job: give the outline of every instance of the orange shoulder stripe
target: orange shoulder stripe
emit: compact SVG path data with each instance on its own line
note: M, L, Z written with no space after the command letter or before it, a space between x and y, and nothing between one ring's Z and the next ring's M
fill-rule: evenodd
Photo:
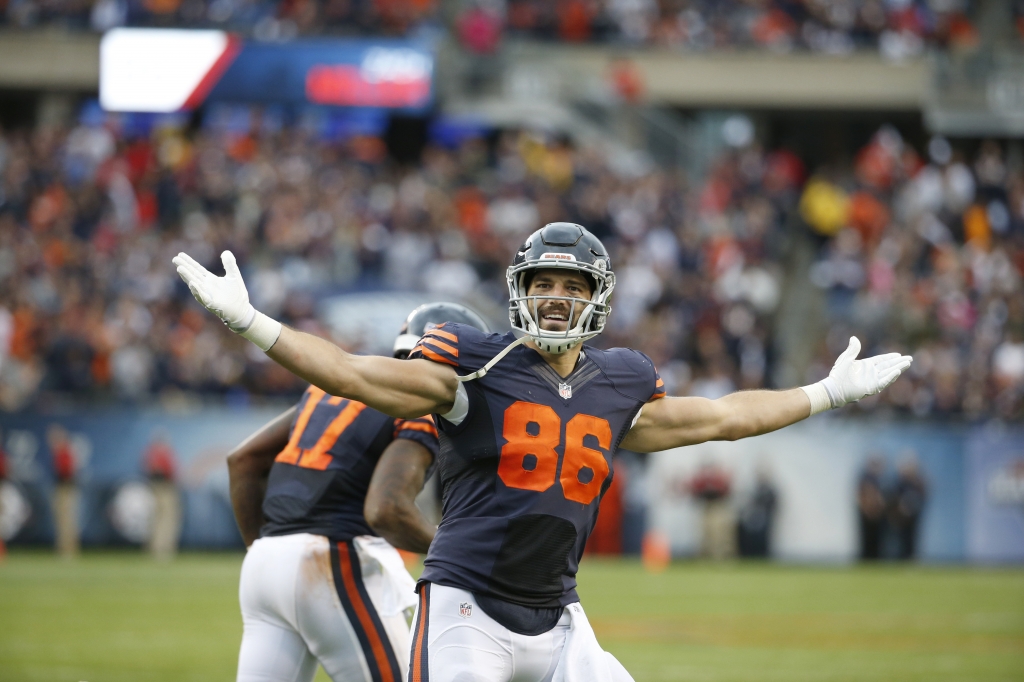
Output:
M453 342L457 344L458 343L458 339L457 335L449 332L443 331L439 327L430 330L424 333L424 336L437 336L446 339Z
M425 337L421 340L421 344L429 343L437 349L447 352L454 357L458 357L458 349L444 342L433 338Z
M440 362L454 366L458 366L456 362L445 357L422 345L419 348L423 355L428 358L435 361Z

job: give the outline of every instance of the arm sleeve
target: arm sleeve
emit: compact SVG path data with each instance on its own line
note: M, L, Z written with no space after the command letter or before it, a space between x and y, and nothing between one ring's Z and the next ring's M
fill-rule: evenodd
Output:
M652 362L651 367L653 371L654 379L654 389L648 402L666 397L666 392L664 383L657 369Z
M413 441L425 447L436 460L439 450L438 437L438 432L432 417L428 416L411 419L395 419L394 424L394 439L402 438Z
M600 360L607 375L619 392L642 404L665 397L666 393L664 383L650 358L641 352L624 348L616 348L605 352L601 355L595 354L594 358Z

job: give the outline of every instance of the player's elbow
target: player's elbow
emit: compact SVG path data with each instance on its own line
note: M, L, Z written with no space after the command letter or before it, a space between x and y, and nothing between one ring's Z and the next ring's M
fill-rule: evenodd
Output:
M750 424L745 416L735 409L731 409L722 399L711 401L713 408L713 417L710 422L709 427L710 434L707 440L724 441L734 441L739 440L749 435Z
M734 413L724 417L719 427L719 436L714 440L731 441L735 441L757 435L764 432L763 426L759 420L753 417L739 413Z
M364 507L364 515L369 526L378 533L385 534L400 525L401 511L401 506L395 499L384 499L367 497Z
M243 446L229 453L227 457L227 463L229 478L234 480L261 475L265 475L272 461L264 462L257 452Z
M720 437L715 440L734 442L747 437L747 435L744 431L737 427L730 427L722 429Z
M227 464L229 477L233 478L237 477L246 471L249 465L247 454L244 450L235 450L227 455Z

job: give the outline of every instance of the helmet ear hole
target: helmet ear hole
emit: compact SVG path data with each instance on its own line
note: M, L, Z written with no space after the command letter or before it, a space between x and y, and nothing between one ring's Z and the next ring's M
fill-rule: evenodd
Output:
M521 276L520 288L522 292L526 293L529 289L536 274L535 270L531 269L523 272Z

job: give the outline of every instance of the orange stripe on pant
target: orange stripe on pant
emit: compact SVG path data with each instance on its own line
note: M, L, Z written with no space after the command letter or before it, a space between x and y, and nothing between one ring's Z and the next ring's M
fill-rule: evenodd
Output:
M413 643L411 655L409 682L429 682L429 674L427 660L427 621L429 614L429 584L424 584L420 589L420 601L415 631L413 637Z
M359 622L367 636L374 658L384 680L398 680L399 671L392 668L385 645L381 638L381 634L377 629L357 586L353 570L349 544L345 542L338 542L337 546L339 558L340 570L346 593L355 610Z

